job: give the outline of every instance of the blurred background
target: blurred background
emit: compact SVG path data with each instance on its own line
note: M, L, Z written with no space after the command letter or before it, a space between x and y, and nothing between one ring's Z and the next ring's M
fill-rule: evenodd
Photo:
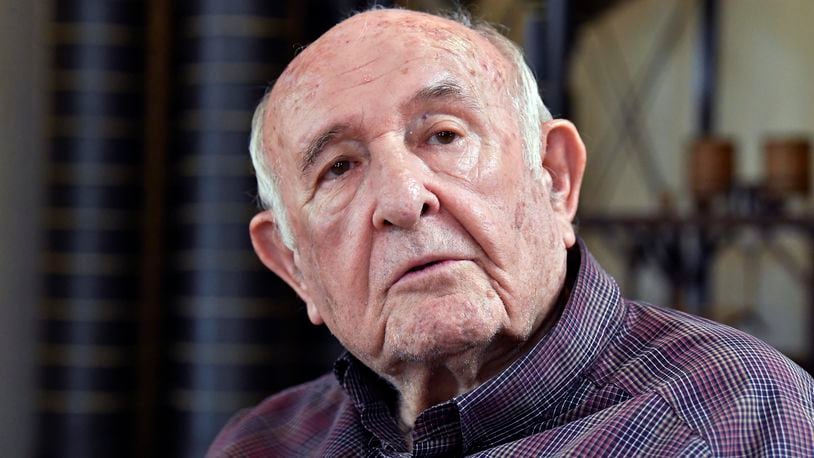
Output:
M268 86L300 48L367 1L265 0L67 0L39 2L0 0L0 419L0 448L5 456L199 456L232 413L276 391L326 371L340 349L325 330L308 325L303 305L253 256L246 227L255 207L255 186L247 151L250 113ZM814 131L814 2L746 0L487 0L461 3L476 15L506 26L507 35L524 47L552 113L575 121L588 147L589 160L577 224L592 251L632 297L711 317L761 337L811 371L814 354L814 225L810 197L811 143ZM452 1L376 2L430 11L451 7Z

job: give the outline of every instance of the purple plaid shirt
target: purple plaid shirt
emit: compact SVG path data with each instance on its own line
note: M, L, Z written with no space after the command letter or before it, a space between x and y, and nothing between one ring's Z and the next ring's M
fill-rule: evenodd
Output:
M417 418L413 432L413 456L520 456L535 455L584 456L814 456L814 382L807 373L760 340L714 322L677 312L623 299L615 282L602 270L580 242L580 248L569 254L570 296L557 323L535 347L501 373L474 390L427 409ZM270 397L253 409L238 414L228 423L210 448L210 457L313 456L410 456L393 414L397 397L393 389L348 353L338 360L334 373Z

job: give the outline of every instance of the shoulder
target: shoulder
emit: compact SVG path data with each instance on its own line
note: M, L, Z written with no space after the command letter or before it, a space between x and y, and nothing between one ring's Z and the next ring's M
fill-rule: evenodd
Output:
M316 449L322 444L331 426L342 411L351 407L347 397L332 374L327 374L317 379L291 388L269 397L253 408L243 410L234 415L223 428L210 447L207 456L212 457L285 455Z
M814 380L802 369L766 343L745 333L718 323L672 310L636 303L628 303L630 335L627 339L640 345L633 366L649 369L651 380L637 384L647 386L667 400L684 422L708 441L713 449L725 454L759 450L767 454L778 451L810 450L814 445Z
M722 324L678 311L635 302L628 302L628 318L629 340L638 342L645 354L647 349L657 350L664 360L685 375L696 374L710 376L714 374L723 377L723 384L744 382L738 375L747 374L751 375L750 381L758 383L764 380L781 382L798 381L800 386L811 386L812 380L808 374L782 354L761 340L743 332Z

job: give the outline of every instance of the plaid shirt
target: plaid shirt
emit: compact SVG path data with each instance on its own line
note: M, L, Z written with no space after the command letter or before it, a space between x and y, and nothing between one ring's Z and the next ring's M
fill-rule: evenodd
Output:
M478 388L421 412L414 425L412 456L516 456L539 455L574 456L814 456L814 382L808 374L766 344L739 331L693 316L623 299L615 282L602 270L581 243L569 256L570 296L555 327L524 356ZM334 373L272 396L255 408L238 414L227 424L209 450L211 457L312 456L411 456L393 415L397 396L391 387L347 353L337 361Z

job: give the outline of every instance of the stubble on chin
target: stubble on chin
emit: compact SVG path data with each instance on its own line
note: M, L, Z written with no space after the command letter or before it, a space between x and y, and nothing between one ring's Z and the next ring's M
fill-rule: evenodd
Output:
M488 298L485 294L481 296L482 300L476 301L471 297L453 293L435 299L428 304L406 310L388 320L388 333L385 339L385 346L389 348L393 359L401 363L425 365L429 367L443 365L450 359L461 357L489 346L503 326L504 317L500 312L501 304L497 303L497 297Z

